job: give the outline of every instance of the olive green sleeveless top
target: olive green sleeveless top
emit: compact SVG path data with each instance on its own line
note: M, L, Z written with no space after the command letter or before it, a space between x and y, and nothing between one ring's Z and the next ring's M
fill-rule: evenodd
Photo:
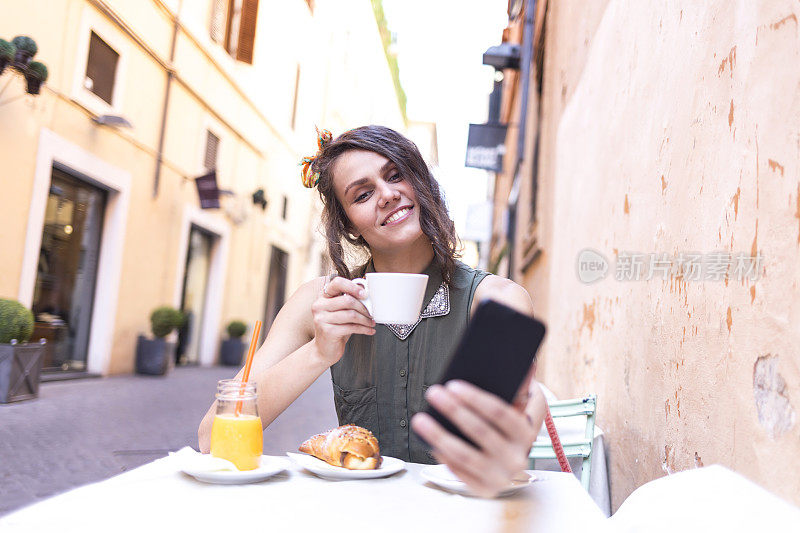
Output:
M423 395L429 386L438 382L468 322L474 293L478 285L488 274L457 262L451 283L443 283L441 272L433 263L423 272L429 276L421 316L416 324L407 326L377 324L375 335L352 335L346 345L343 357L331 367L336 412L340 424L355 424L369 429L378 439L382 455L419 463L434 463L429 448L409 427L412 415L428 407ZM366 272L374 271L371 261L366 268Z

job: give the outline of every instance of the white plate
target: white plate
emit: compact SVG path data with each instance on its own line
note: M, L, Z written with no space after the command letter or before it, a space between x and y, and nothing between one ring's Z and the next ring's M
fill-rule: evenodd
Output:
M264 480L287 469L289 465L288 461L284 458L280 457L273 457L265 455L261 457L261 463L258 469L243 471L233 471L227 470L209 471L184 467L182 471L200 481L208 483L225 484L241 484L252 483Z
M420 475L428 481L438 486L459 494L468 495L472 495L467 485L451 472L449 468L443 464L439 464L426 467L420 471ZM525 488L531 484L537 477L531 473L527 471L517 478L513 480L510 486L500 492L499 496L507 496ZM523 476L527 477L526 480Z
M404 461L391 457L383 456L381 465L378 469L364 470L351 470L341 467L331 465L310 455L299 453L287 452L287 455L298 465L321 477L328 479L365 479L385 477L404 470L406 466Z

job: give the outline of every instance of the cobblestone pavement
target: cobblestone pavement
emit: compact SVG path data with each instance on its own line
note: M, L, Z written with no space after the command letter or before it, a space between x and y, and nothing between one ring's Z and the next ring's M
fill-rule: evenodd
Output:
M212 401L218 379L232 378L237 369L219 367L185 367L171 370L166 377L126 376L41 383L38 399L12 404L0 404L0 516L34 502L84 484L102 480L152 461L187 445L197 449L197 425ZM294 449L307 437L336 425L329 374L326 372L264 432L264 454L281 454Z

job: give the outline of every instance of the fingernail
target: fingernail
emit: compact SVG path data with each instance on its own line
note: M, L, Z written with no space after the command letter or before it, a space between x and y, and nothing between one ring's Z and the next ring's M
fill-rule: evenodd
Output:
M423 430L430 427L430 423L426 414L424 413L417 413L411 417L411 423L412 427L416 430Z
M467 388L464 382L460 380L453 380L446 383L446 387L450 390L457 393L462 392L466 392Z
M360 299L361 298L366 298L366 290L364 289L360 289L358 293Z
M441 385L436 384L431 386L430 386L428 390L426 391L425 396L428 399L435 398L436 396L441 394Z

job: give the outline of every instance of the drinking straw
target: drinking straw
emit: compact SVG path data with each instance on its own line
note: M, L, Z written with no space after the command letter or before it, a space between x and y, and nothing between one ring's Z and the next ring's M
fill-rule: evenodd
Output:
M257 320L255 324L251 340L240 386L240 396L243 396L244 390L244 384L248 382L253 359L262 323ZM239 416L241 414L242 404L242 400L238 400L235 410L235 416Z

